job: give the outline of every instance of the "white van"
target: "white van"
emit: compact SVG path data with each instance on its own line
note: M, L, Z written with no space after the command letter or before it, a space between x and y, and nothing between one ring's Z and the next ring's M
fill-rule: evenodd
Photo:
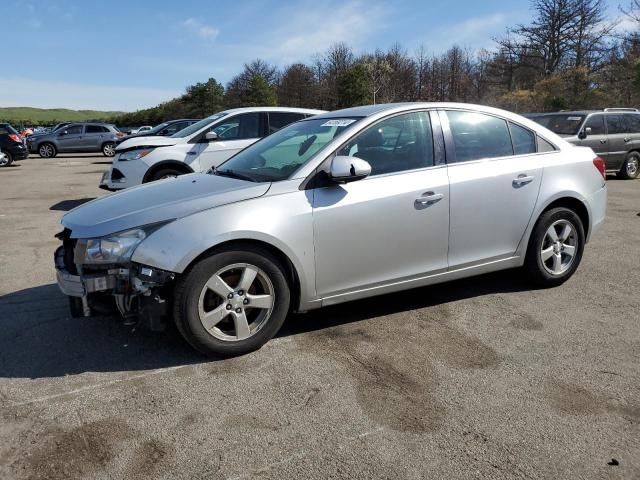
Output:
M119 190L151 181L197 172L205 172L223 162L239 151L263 137L293 122L324 112L320 110L278 107L252 107L226 110L199 121L169 137L152 136L131 138L118 145L111 167L103 176L99 187L108 190Z

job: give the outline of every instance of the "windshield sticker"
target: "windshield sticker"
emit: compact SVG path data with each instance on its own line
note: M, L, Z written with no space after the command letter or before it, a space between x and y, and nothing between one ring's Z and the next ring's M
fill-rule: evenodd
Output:
M349 125L355 122L357 120L351 119L332 119L320 125L323 127L344 127Z
M571 117L567 117L567 120L570 121L579 121L583 118L582 117L578 117L572 116Z

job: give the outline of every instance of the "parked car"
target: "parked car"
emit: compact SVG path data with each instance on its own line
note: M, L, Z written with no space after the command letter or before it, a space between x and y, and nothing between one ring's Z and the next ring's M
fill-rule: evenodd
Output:
M102 123L73 123L57 129L47 135L32 136L27 139L27 144L30 152L37 153L44 158L55 157L58 153L81 152L102 152L104 156L114 157L116 141L124 135L113 125Z
M532 119L559 135L574 145L591 147L600 157L605 160L607 172L615 173L620 177L626 179L634 179L640 175L640 111L628 108L610 108L597 111L578 111L531 115Z
M543 127L516 114L492 108L462 104L408 103L352 108L311 117L288 126L241 151L208 174L193 174L145 185L89 202L63 216L62 246L55 253L58 285L71 299L73 315L90 315L98 305L114 301L123 316L153 325L163 317L173 317L181 333L198 351L215 355L236 355L258 348L276 334L290 310L303 311L348 301L513 267L524 267L529 280L546 287L558 286L575 274L586 244L604 221L607 197L604 163L590 148L575 147Z
M141 133L126 135L118 140L117 144L121 143L133 137L152 136L170 136L187 127L199 121L201 119L178 119L161 123L150 130L145 131Z
M0 167L10 166L12 164L16 161L28 158L29 152L24 143L24 141L18 132L8 123L0 123L0 155Z
M317 110L275 107L254 107L228 110L221 112L195 123L168 137L133 137L117 146L111 169L104 174L99 187L108 190L118 190L160 179L173 177L194 172L204 172L224 161L240 150L270 133L288 124L322 112Z
M152 129L154 127L150 126L142 126L137 129L135 129L131 130L130 134L133 135L134 135L148 131Z

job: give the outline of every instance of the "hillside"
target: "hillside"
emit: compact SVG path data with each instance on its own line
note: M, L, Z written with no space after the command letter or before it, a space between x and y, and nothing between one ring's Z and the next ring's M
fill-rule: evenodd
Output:
M26 123L30 125L45 124L50 124L65 121L86 121L105 120L124 113L125 112L84 110L56 109L45 109L26 107L0 107L0 122L6 122L20 124Z

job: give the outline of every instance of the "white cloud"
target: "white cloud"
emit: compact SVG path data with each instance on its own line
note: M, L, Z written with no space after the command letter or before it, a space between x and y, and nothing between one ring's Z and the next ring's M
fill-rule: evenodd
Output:
M617 24L614 28L614 32L620 34L628 33L629 32L638 31L640 26L638 22L626 16L617 20Z
M494 45L493 38L498 37L503 33L507 25L517 23L518 18L514 14L498 13L489 15L469 18L457 23L448 25L444 25L438 28L430 41L425 41L425 44L433 51L439 51L444 50L456 44L462 46L474 48L487 48Z
M132 111L138 109L150 107L179 95L180 91L146 88L88 85L63 82L51 82L18 78L0 78L0 106L28 106L42 108L60 108Z
M366 38L373 36L383 28L384 11L382 7L358 0L335 5L315 3L309 4L309 8L300 5L278 12L278 16L286 19L286 26L269 32L266 40L251 48L251 59L259 57L281 65L298 61L308 61L313 54L324 51L335 43L344 42L357 50ZM237 45L238 53L247 51L247 45Z
M189 18L183 22L182 26L192 33L203 39L214 39L219 35L219 30L194 18Z

